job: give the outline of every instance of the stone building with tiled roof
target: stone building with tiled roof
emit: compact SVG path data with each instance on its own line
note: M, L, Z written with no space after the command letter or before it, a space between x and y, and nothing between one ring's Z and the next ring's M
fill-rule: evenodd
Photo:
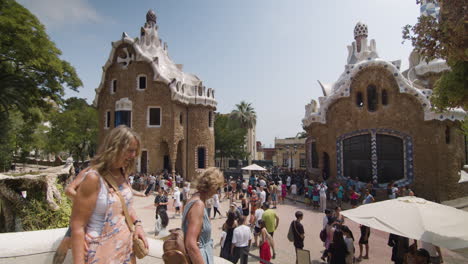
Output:
M214 113L217 104L214 89L206 88L198 77L184 72L182 65L174 63L169 56L167 44L162 42L158 35L158 27L156 23L156 14L150 10L146 16L146 22L140 31L140 37L132 38L123 32L121 39L112 43L112 48L108 59L103 68L101 83L97 89L94 104L97 108L99 113L99 143L103 140L107 132L112 128L121 124L131 127L140 135L142 143L142 151L138 166L138 172L158 172L164 169L179 172L185 179L191 179L205 168L214 165Z

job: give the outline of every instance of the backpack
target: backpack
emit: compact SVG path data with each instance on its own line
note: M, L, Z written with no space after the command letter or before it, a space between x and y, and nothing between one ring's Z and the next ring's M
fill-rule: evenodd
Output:
M327 237L327 233L325 228L323 229L322 229L319 235L322 242L325 242Z
M293 223L294 222L292 222L289 228L288 234L287 235L287 239L291 242L293 242L294 241L293 226L292 227Z

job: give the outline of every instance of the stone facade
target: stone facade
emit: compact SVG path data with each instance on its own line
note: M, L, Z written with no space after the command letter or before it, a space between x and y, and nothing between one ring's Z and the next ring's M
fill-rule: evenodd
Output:
M216 108L216 102L213 89L204 87L198 77L182 72L182 65L176 65L169 57L167 51L167 44L162 45L162 41L158 38L154 12L149 11L147 17L147 23L142 27L140 39L136 40L130 38L124 33L121 40L111 43L113 47L109 59L103 69L102 81L96 92L95 104L99 113L99 142L102 142L107 132L118 124L125 124L133 128L141 136L142 151L138 166L139 172L159 172L164 169L174 172L179 172L184 178L191 180L206 167L214 166L214 112Z
M285 138L283 139L275 138L275 153L273 157L273 164L279 167L292 169L297 170L306 170L306 161L307 163L305 145L306 139L294 137L295 138Z
M460 130L460 123L466 115L462 109L456 109L442 113L433 112L429 99L432 91L433 76L441 72L440 62L435 63L435 68L431 71L430 67L421 75L415 69L419 65L411 65L410 69L403 74L399 71L399 61L389 62L379 59L376 52L374 39L367 47L367 30L365 36L355 36L357 41L361 41L360 51L355 42L349 48L350 53L345 71L336 83L322 86L324 97L319 98L320 105L313 100L306 108L306 115L303 124L309 136L307 142L308 169L316 178L341 179L350 176L377 182L383 189L392 179L399 185L410 185L417 195L429 199L439 201L452 199L465 195L468 191L468 186L457 183L460 177L459 172L466 162L466 146L465 138ZM310 166L314 158L317 164L316 169ZM413 74L413 78L408 78L408 73ZM413 84L417 76L419 82Z

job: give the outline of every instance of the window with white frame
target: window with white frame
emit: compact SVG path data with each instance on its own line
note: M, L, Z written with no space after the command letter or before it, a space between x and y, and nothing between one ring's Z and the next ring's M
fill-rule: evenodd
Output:
M161 109L160 107L149 107L148 110L148 127L160 127L162 122Z
M116 79L112 79L110 85L110 92L111 94L115 94L117 90L117 81Z
M142 74L140 74L139 76L138 74L137 81L137 89L139 90L143 90L147 88L147 79L146 75Z
M106 129L110 128L111 120L111 113L110 111L106 111L105 118L105 127Z

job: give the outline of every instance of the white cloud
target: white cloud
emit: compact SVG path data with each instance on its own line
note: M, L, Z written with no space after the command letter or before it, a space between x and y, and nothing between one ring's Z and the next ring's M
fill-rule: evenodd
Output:
M19 0L17 1L39 18L40 21L47 27L51 27L58 28L67 25L73 24L94 23L98 23L104 21L104 18L98 13L96 9L89 4L87 0Z

